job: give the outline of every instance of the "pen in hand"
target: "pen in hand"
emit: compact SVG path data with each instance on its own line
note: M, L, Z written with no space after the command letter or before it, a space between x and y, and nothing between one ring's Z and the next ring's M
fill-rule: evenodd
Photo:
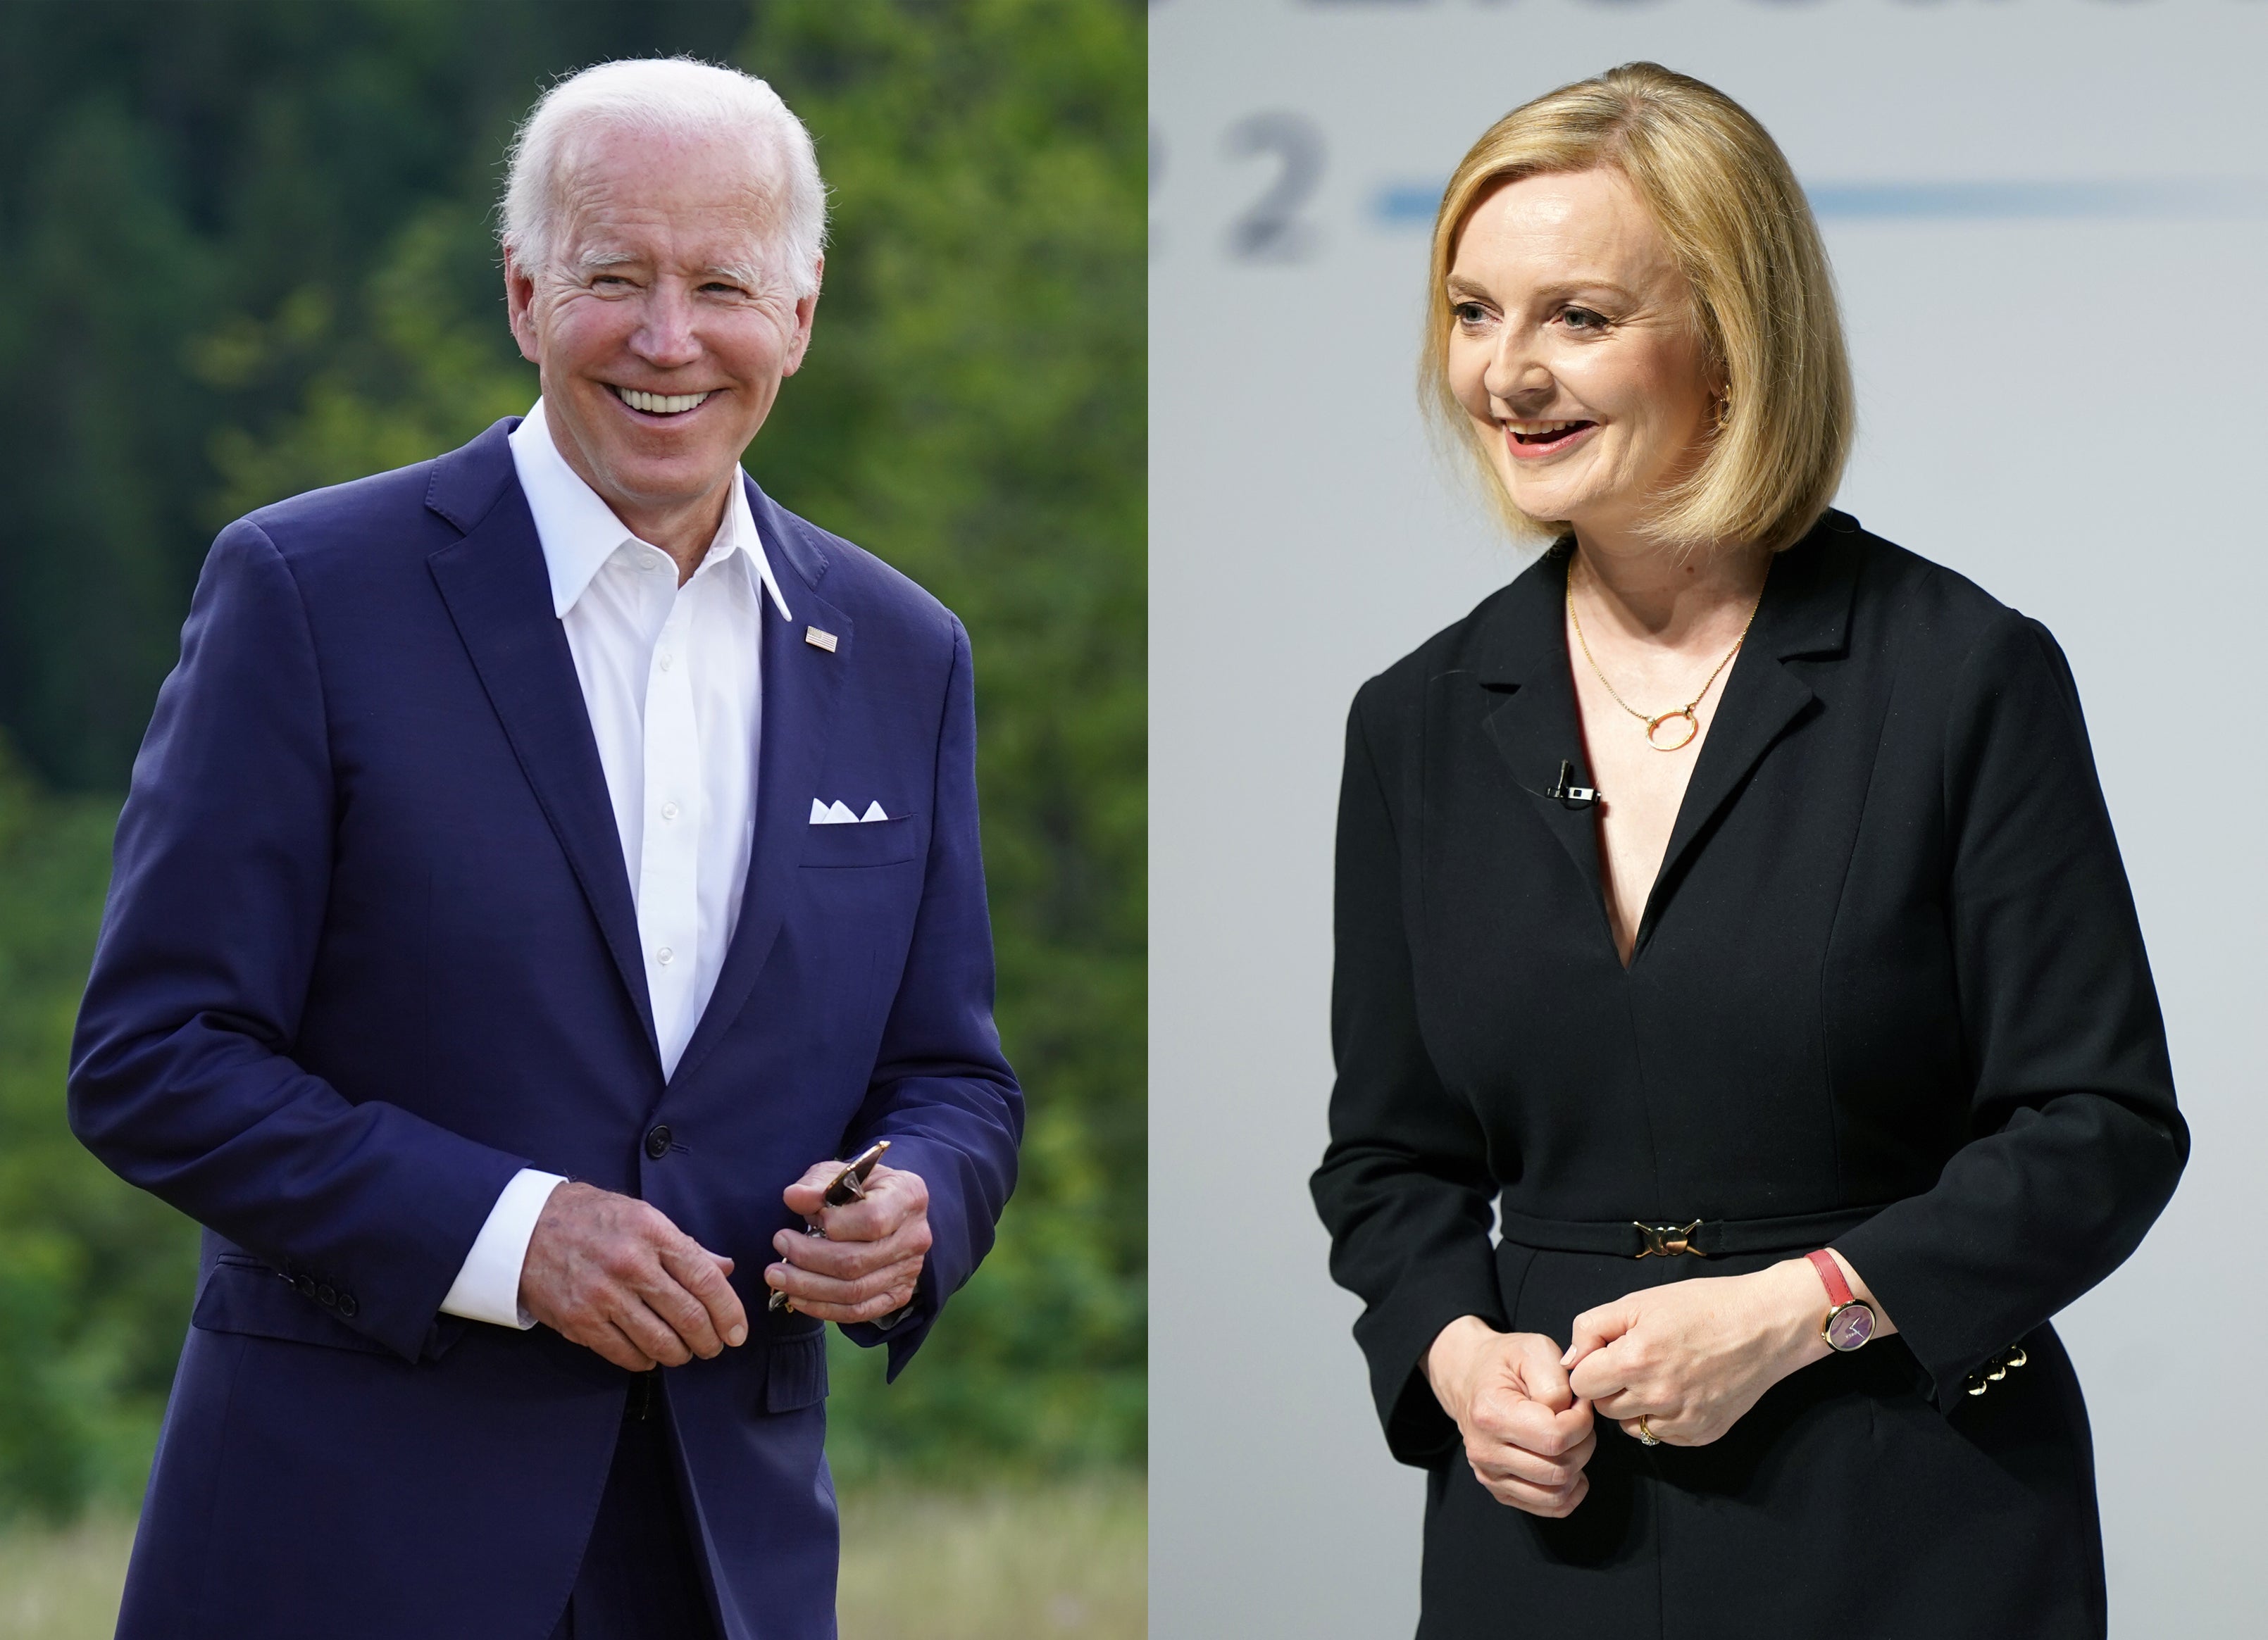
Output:
M823 1200L825 1206L844 1206L865 1198L865 1183L875 1165L891 1146L887 1139L879 1141L843 1166L825 1190ZM793 1313L792 1298L783 1291L773 1290L767 1303L770 1313ZM816 1220L806 1220L806 1234L824 1238L825 1231Z

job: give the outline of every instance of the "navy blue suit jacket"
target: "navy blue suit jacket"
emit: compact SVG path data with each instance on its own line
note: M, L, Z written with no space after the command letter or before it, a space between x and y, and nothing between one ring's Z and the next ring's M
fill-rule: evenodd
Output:
M885 1336L894 1376L985 1253L1013 1178L1022 1100L992 1026L992 956L979 851L970 651L954 615L874 557L777 507L750 484L754 517L795 620L762 611L762 723L755 835L742 913L712 998L673 1077L662 1076L622 851L577 677L506 442L509 420L439 460L286 501L230 526L211 552L136 770L70 1074L73 1129L108 1166L206 1226L196 1304L146 1502L120 1632L168 1636L545 1636L563 1609L607 1475L630 1376L543 1327L526 1333L440 1316L438 1309L504 1184L533 1166L648 1199L704 1246L729 1255L755 1330L746 1346L666 1373L666 1390L727 1635L831 1635L835 1510L821 1453L824 1328L806 1317L766 1315L762 1280L787 1185L814 1161L891 1138L891 1162L926 1180L934 1239L910 1313ZM886 822L812 826L813 800L883 805Z

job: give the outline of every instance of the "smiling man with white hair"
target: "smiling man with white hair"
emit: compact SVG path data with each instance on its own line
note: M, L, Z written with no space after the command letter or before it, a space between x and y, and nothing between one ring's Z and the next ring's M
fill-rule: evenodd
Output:
M821 277L826 199L807 132L762 80L684 60L602 64L553 88L515 143L501 231L510 325L541 380L537 404L438 460L265 507L223 531L208 562L121 821L114 889L73 1051L73 1127L107 1164L206 1226L198 1294L136 1541L119 1633L179 1640L830 1636L836 1551L834 1498L823 1456L824 1322L888 1350L894 1377L986 1251L1013 1179L1023 1107L991 1022L992 959L977 839L970 653L960 622L909 580L765 497L738 465L808 347Z

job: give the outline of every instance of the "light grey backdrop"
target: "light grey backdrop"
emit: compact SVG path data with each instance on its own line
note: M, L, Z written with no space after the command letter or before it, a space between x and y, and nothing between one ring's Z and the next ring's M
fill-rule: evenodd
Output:
M1496 115L1550 86L1644 55L1709 79L1747 104L1778 136L1821 210L1853 340L1864 424L1841 504L1881 533L1962 570L2053 629L2074 663L2160 982L2197 1152L2173 1207L2132 1262L2060 1319L2095 1413L2115 1635L2252 1636L2268 1416L2257 1388L2264 1339L2253 1243L2268 1132L2263 1108L2262 844L2268 842L2268 647L2257 639L2268 584L2257 489L2268 426L2268 130L2257 89L2268 55L2268 5L2242 0L1757 3L1754 0L1160 0L1151 10L1153 187L1150 386L1152 652L1152 1633L1163 1636L1388 1636L1413 1626L1422 1478L1387 1459L1304 1184L1325 1142L1330 841L1344 712L1354 688L1520 567L1428 451L1411 389L1430 204L1454 161Z

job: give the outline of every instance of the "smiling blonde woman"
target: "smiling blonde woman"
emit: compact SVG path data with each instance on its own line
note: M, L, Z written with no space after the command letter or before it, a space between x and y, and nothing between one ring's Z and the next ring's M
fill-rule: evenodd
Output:
M1358 1329L1391 1450L1429 1473L1421 1636L2099 1636L2104 1592L2087 1419L2076 1378L2048 1320L2129 1255L2169 1197L2188 1151L2146 960L2065 658L2042 626L1830 508L1852 438L1852 392L1828 261L1802 193L1769 134L1721 92L1652 64L1632 64L1528 103L1486 132L1455 172L1436 221L1423 376L1428 401L1469 452L1508 526L1552 543L1515 581L1361 689L1351 714L1339 824L1331 1144L1313 1183L1339 1278L1367 1304Z

